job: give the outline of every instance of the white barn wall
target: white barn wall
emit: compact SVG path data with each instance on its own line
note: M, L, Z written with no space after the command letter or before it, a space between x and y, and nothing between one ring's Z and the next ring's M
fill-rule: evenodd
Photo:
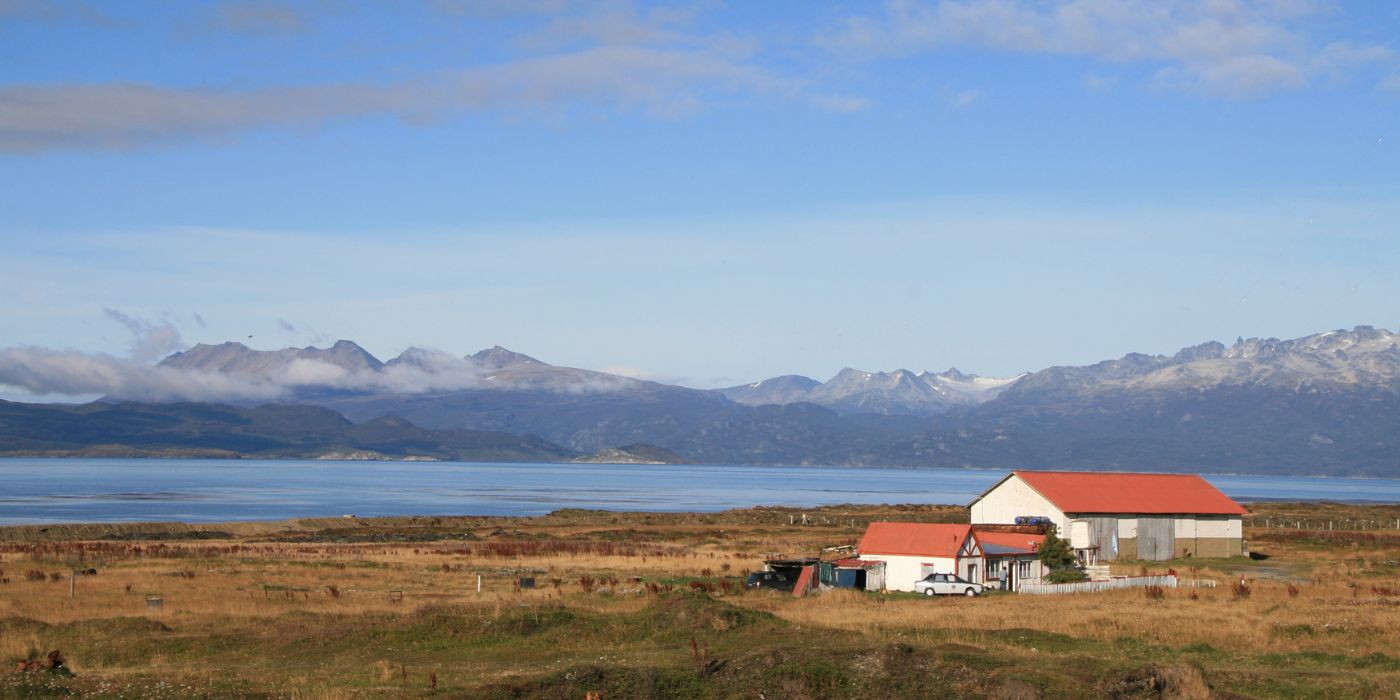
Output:
M1119 539L1135 539L1137 535L1137 517L1120 517L1118 521L1119 531Z
M1197 521L1197 536L1203 538L1225 538L1229 536L1228 531L1228 522L1227 518L1219 516L1200 516Z
M1068 520L1063 512L1047 499L1033 489L1017 475L1013 474L984 496L973 503L970 510L971 522L975 524L1013 524L1017 516L1043 516L1051 518L1061 533L1068 531Z

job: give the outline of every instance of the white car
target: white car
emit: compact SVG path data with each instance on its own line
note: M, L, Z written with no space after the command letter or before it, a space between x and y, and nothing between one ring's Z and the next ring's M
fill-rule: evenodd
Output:
M936 573L927 576L923 579L915 583L914 589L916 593L921 593L929 596L938 595L956 595L975 596L984 593L984 585L970 582L952 574Z

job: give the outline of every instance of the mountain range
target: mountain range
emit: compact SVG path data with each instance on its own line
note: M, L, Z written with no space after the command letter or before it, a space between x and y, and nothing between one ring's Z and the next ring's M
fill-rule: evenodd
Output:
M1238 339L1231 345L1208 341L1169 355L1134 354L1085 366L1058 366L1005 378L978 377L952 369L942 372L842 370L826 382L790 374L723 389L703 390L554 365L498 346L462 357L415 347L384 363L349 340L330 346L261 351L236 343L198 345L164 359L158 369L284 386L277 403L327 408L345 420L345 431L391 419L424 431L471 431L535 438L542 443L516 447L523 459L532 448L575 454L640 443L671 450L688 461L757 464L837 464L965 467L1058 467L1309 474L1400 475L1396 446L1400 417L1400 336L1383 329L1361 326L1293 339ZM227 410L257 410L258 401L245 399ZM0 440L10 430L0 415Z

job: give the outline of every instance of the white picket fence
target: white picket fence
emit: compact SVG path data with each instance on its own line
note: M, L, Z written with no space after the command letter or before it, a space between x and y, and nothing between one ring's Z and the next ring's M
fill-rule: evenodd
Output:
M1218 585L1218 581L1211 579L1178 579L1178 587L1183 588L1216 588Z
M1017 592L1036 595L1078 593L1083 593L1156 586L1167 588L1178 588L1178 580L1176 576L1166 575L1164 576L1147 576L1112 578L1107 580L1088 581L1073 583L1022 583L1017 588Z

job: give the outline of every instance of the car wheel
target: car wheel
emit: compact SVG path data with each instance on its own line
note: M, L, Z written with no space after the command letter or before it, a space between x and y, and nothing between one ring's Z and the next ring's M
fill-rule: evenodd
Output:
M935 592L933 588L928 588L924 590L924 594L928 596L934 596Z
M965 596L972 597L976 595L975 589L971 588L967 588L965 591Z

